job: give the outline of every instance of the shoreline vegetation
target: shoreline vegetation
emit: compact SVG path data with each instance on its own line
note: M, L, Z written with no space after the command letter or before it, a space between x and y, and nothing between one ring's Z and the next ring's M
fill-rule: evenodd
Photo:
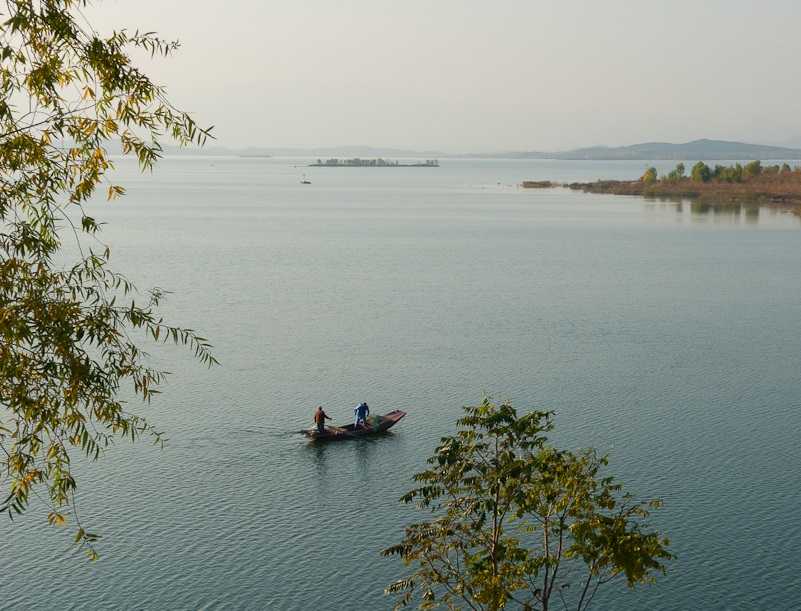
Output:
M356 157L357 158L344 159L332 158L325 161L321 159L317 159L316 163L308 165L311 167L439 167L439 161L436 159L429 159L423 162L402 164L397 161L392 161L382 158L364 159Z
M600 180L584 183L559 183L551 181L523 181L522 188L550 188L559 186L591 193L643 196L649 198L688 200L701 203L731 204L750 203L785 207L801 215L801 167L790 168L789 164L763 166L761 161L754 161L745 165L738 163L727 166L716 165L713 169L700 160L692 168L689 176L685 175L686 169L683 163L678 163L675 169L659 177L656 168L646 166L644 174L637 180Z

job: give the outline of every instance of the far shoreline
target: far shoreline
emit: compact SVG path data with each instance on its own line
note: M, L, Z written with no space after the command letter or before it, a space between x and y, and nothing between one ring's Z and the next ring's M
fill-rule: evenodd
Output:
M391 161L383 158L363 159L358 157L346 159L332 158L325 161L318 159L316 163L310 164L307 167L379 167L383 168L396 167L439 167L439 163L438 159L429 159L423 162L401 164L397 161Z
M677 164L676 169L657 179L655 168L647 168L645 173L639 180L599 180L592 182L559 183L545 180L537 181L524 181L521 186L525 188L549 188L559 186L589 193L627 195L661 199L684 200L701 203L730 204L752 204L786 208L796 214L801 214L801 167L790 168L787 164L763 167L760 161L755 161L743 166L739 163L728 167L715 166L713 171L703 162L698 162L693 168L690 176L684 176L684 163Z

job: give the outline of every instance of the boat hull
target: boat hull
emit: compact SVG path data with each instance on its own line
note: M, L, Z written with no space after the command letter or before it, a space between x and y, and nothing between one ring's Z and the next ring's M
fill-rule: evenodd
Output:
M299 431L312 441L338 441L357 438L367 437L383 433L390 429L406 415L406 411L396 410L382 416L368 416L368 425L360 424L357 428L354 423L341 426L327 426L323 433L318 432L316 427L310 429Z

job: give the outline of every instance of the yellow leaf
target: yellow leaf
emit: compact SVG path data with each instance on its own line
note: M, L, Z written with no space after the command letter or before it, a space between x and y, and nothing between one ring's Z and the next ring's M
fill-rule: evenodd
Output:
M51 512L48 516L48 521L50 525L54 524L59 527L67 523L66 518L62 515L56 512Z

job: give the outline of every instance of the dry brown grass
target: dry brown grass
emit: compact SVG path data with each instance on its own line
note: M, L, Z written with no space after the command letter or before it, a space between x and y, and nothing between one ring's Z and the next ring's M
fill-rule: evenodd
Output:
M711 181L704 183L693 180L687 177L672 181L661 180L656 182L607 180L590 183L571 183L568 187L594 193L607 193L664 198L680 198L712 203L745 202L781 206L801 212L801 171L777 173L764 173L755 177L745 178L740 182L732 183Z

